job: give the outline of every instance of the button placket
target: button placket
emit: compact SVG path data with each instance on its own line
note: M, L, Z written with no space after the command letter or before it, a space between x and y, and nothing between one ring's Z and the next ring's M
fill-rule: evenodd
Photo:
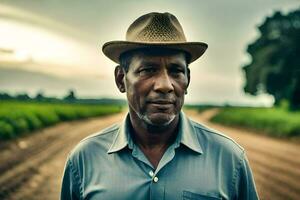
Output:
M152 177L150 178L152 179L150 183L150 196L149 200L158 200L156 199L162 200L166 198L164 198L165 192L164 181L158 177L156 173L154 172ZM150 171L149 174L150 176Z

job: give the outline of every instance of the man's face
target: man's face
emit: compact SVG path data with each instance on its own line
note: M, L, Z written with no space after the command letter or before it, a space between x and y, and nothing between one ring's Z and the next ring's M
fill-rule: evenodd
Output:
M185 93L187 89L189 81L189 72L188 72L185 54L180 52L164 53L161 55L152 55L141 53L134 54L131 60L128 71L125 75L124 79L124 83L131 115L135 115L144 122L149 125L156 126L166 126L172 122L179 113L183 105Z

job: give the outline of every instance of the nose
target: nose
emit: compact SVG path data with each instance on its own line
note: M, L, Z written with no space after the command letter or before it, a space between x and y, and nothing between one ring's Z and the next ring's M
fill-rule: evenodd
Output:
M154 86L154 90L161 93L169 93L173 91L174 89L174 88L171 81L167 71L166 70L162 70L157 77L156 77Z

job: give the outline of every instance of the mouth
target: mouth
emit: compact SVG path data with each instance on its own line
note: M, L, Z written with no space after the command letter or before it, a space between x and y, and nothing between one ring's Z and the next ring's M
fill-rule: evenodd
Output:
M152 100L147 102L147 104L155 110L157 111L161 111L166 112L164 111L170 110L174 108L174 103L175 105L174 101L163 99L155 99L157 100Z
M174 101L162 99L156 99L158 100L153 100L146 102L149 104L165 105L174 104Z

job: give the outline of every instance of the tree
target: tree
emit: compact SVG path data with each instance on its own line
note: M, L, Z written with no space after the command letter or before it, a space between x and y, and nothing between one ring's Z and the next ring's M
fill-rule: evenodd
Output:
M39 90L37 94L36 95L35 100L40 101L42 101L46 99L44 95L44 92L40 90L40 92Z
M0 100L8 100L13 99L13 97L7 93L0 93Z
M274 96L275 101L275 105L277 105L283 100L288 100L292 109L300 108L300 8L285 15L280 12L275 12L273 16L267 17L263 24L258 27L261 36L254 42L248 46L247 51L252 58L251 63L243 67L246 78L246 83L244 87L244 91L253 95L256 95L260 93L268 93Z
M67 96L64 97L64 100L71 102L72 102L76 100L75 91L71 89L70 89L67 95Z
M28 94L24 93L20 94L17 94L15 98L16 99L22 101L24 101L31 100L30 96Z

